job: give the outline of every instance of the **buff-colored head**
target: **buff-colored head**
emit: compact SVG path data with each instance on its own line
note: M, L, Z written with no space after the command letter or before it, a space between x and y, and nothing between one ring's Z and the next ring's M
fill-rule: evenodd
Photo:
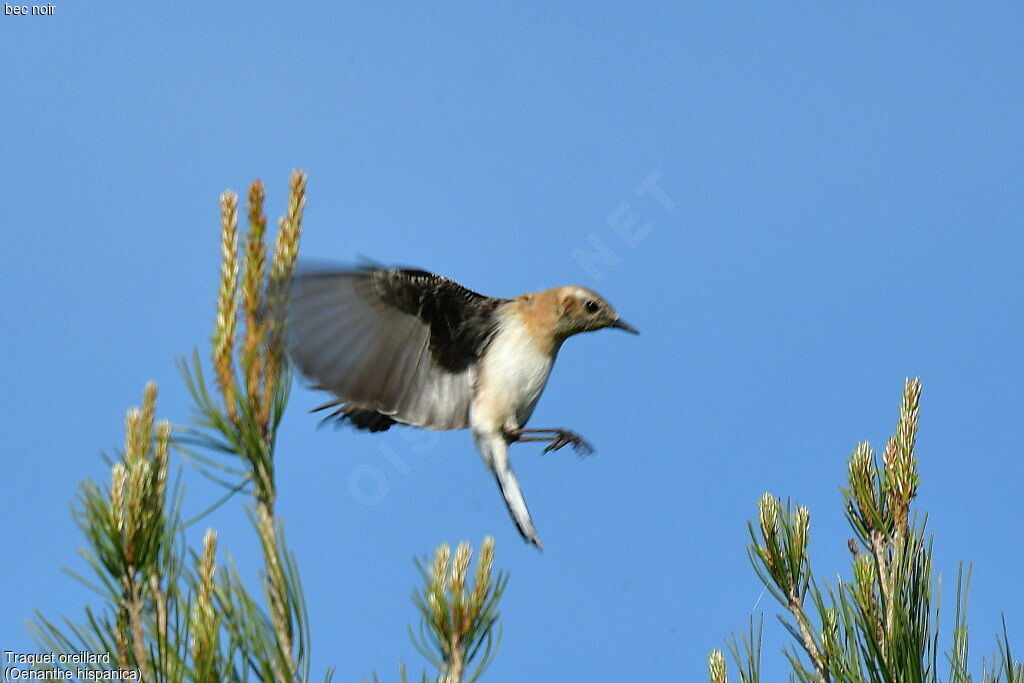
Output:
M566 337L579 333L607 328L618 328L634 334L639 334L636 329L622 320L611 305L602 297L592 290L579 286L557 287L558 305L558 317L557 326L560 332Z
M608 328L619 328L637 335L637 330L622 320L608 302L595 292L580 286L564 286L518 297L524 318L536 337L550 339L557 344L574 334Z
M554 353L565 339L575 334L607 328L618 328L637 335L636 329L622 320L611 305L597 293L580 286L565 286L523 295L515 299L515 309L537 344L550 353Z

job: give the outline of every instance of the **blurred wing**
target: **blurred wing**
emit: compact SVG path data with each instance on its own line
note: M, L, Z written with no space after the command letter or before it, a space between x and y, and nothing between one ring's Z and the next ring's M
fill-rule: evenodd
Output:
M300 270L292 280L287 309L289 355L300 370L338 398L338 416L362 428L381 431L395 422L434 429L459 429L467 426L475 374L475 363L494 330L493 312L504 300L481 296L445 278L424 271L375 268Z

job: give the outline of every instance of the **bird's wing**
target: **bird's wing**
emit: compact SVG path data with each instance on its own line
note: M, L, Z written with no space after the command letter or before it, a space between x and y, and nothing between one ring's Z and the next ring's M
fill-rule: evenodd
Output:
M479 295L448 279L424 271L372 268L298 270L288 292L287 315L289 355L301 371L338 397L339 414L361 427L360 421L374 425L373 412L384 416L384 422L376 421L378 428L387 428L392 421L432 429L459 429L467 426L477 359L495 330L494 310L506 300Z

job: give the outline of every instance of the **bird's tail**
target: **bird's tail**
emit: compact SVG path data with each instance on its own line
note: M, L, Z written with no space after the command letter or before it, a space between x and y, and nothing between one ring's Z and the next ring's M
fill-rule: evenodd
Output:
M488 435L484 434L474 434L474 440L485 462L494 474L511 516L523 538L534 545L539 549L543 549L517 479L510 465L508 454L508 443L501 434Z

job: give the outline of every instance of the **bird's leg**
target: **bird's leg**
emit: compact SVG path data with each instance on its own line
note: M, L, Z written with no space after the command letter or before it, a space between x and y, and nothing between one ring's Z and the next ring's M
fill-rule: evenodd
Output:
M571 444L576 452L581 455L590 455L594 450L592 446L579 435L568 430L558 428L552 429L528 429L521 428L507 431L510 442L524 442L533 441L550 442L543 452L547 453Z

